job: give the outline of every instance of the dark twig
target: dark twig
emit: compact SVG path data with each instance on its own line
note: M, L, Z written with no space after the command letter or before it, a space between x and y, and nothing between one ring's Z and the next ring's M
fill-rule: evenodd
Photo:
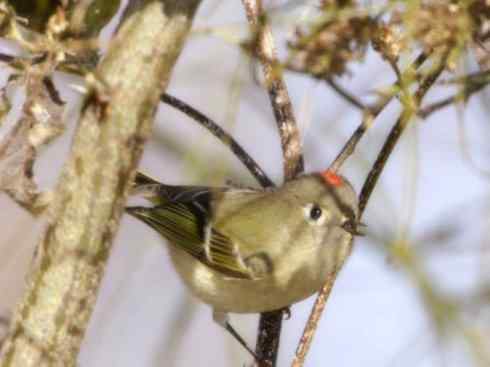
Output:
M246 13L247 19L255 36L254 52L258 57L261 64L269 97L279 132L283 154L284 166L284 177L285 181L292 179L304 171L301 137L297 126L287 88L282 76L282 71L277 57L272 34L270 27L266 21L266 16L260 0L242 0ZM281 310L261 314L256 349L256 353L265 365L276 366L283 315Z
M52 76L45 76L42 81L45 87L47 92L54 103L62 107L65 103L62 99L51 77Z
M422 118L427 118L431 114L444 108L452 104L460 102L466 102L474 94L478 92L487 86L490 82L490 81L486 81L481 83L473 83L468 85L463 88L463 90L454 95L428 105L418 111L418 116Z
M474 72L452 78L442 81L438 82L438 84L443 85L447 85L454 84L452 85L462 84L466 86L474 84L487 84L490 79L490 70L486 70L482 71Z
M415 106L409 106L405 107L397 121L390 132L366 180L359 196L359 212L361 217L364 211L370 197L386 163L404 130L417 111L424 96L440 75L443 72L446 65L446 56L440 62L438 66L427 75L421 83L418 89L415 93L413 99Z
M370 127L377 115L373 115L369 110L365 110L362 122L358 127L344 146L340 152L331 164L329 169L335 172L341 167L347 158L353 154L358 143L361 139L365 133Z
M336 92L341 96L349 103L353 106L362 111L366 110L367 108L363 102L351 93L341 86L335 81L334 82L333 78L328 78L327 80L326 78L326 83Z
M252 174L263 187L270 187L275 185L266 174L255 160L240 146L236 140L216 123L208 117L188 104L177 98L168 94L162 94L160 98L161 102L165 103L172 106L193 119L206 129L217 138L235 154L235 155Z
M278 354L281 332L282 328L283 312L282 310L261 313L258 330L258 334L256 346L256 353L261 362L260 366L268 367L276 364Z
M417 114L421 118L426 118L433 113L438 111L450 105L455 104L462 101L466 101L470 96L470 95L458 93L458 94L454 95L433 103L419 110ZM484 88L481 85L479 89Z
M2 53L0 53L0 61L5 63L9 63L15 60L15 58L14 56Z

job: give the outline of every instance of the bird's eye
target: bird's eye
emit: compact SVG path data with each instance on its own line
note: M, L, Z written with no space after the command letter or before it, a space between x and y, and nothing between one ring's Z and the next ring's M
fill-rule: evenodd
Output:
M322 210L319 206L315 205L313 205L310 211L310 218L313 220L318 220L322 215Z

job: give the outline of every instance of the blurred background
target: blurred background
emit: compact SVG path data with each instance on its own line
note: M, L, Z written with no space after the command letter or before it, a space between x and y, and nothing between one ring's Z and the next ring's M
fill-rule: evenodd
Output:
M483 90L465 105L451 106L424 119L413 119L391 157L364 214L368 235L356 239L354 250L335 285L307 360L307 366L490 366L489 214L490 136L488 91ZM239 345L211 320L211 309L193 298L171 267L164 240L148 227L124 215L79 360L79 366L242 366L252 362ZM268 98L261 85L260 68L238 47L248 36L248 26L240 2L205 1L199 10L191 36L175 68L168 91L217 121L253 156L277 184L282 183L282 161L279 139ZM169 106L161 105L140 166L141 171L168 184L224 185L227 181L253 186L259 185L227 148L196 123ZM324 82L297 73L284 73L302 135L307 172L323 169L333 160L362 119L362 115ZM0 315L7 318L23 291L24 277L45 224L42 218L36 220L4 194L0 195ZM68 151L83 97L73 86L82 85L83 79L59 73L54 81L67 105L65 112L66 133L46 148L35 165L35 176L43 191L53 188ZM369 45L363 58L350 64L338 83L365 101L374 101L378 92L397 80L392 70ZM341 170L359 191L388 133L402 108L396 99L382 113ZM284 58L296 24L307 19L315 9L312 1L266 1L280 56ZM289 366L314 298L292 306L292 317L284 322L278 366ZM232 323L250 344L255 345L258 315L232 315ZM25 93L20 87L11 93L12 109L0 129L3 135L16 123ZM478 70L474 58L468 53L448 77ZM450 94L451 89L434 88L424 102L430 103ZM101 45L104 50L116 24L115 19L103 29ZM0 53L18 52L14 44L1 40ZM406 65L413 60L413 53L401 56L399 65ZM10 70L3 68L0 72L4 82Z

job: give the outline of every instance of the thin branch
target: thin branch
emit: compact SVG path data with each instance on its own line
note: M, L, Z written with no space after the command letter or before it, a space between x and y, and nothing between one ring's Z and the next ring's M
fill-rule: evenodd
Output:
M483 71L474 72L459 76L455 77L445 80L438 82L438 84L443 85L453 85L462 84L466 86L470 85L487 84L490 80L490 70L485 70Z
M363 102L351 93L341 86L332 78L328 78L327 80L326 78L326 83L336 92L341 96L349 103L354 107L362 111L366 111L367 107Z
M262 66L266 86L280 136L284 165L284 177L285 181L292 179L304 171L304 167L301 137L294 115L292 106L276 53L272 33L269 25L266 21L266 15L262 6L261 0L242 0L246 13L247 19L256 37L255 51ZM277 360L283 315L281 310L270 312L262 313L260 318L258 335L256 347L256 353L263 362L273 367Z
M453 104L460 102L465 101L471 96L459 93L454 95L433 103L419 110L417 114L420 118L424 119L433 113L438 111ZM479 89L483 89L482 85Z
M344 163L354 152L357 145L366 132L371 126L377 116L372 114L369 110L365 110L361 124L357 128L334 160L330 165L329 169L335 172L339 170Z
M10 63L14 61L15 59L15 57L14 56L2 53L0 53L0 61L6 63Z
M313 307L301 338L296 350L295 357L292 363L291 367L299 367L303 366L307 354L309 350L309 348L323 311L336 279L337 271L333 271L329 276L321 289Z
M90 74L87 79L91 91L84 105L70 155L63 169L49 212L48 226L37 250L37 254L30 271L24 298L15 310L8 335L1 352L0 367L34 367L75 366L78 352L90 317L112 245L142 150L143 144L149 133L159 98L166 86L173 66L183 46L199 1L184 0L164 1L143 1L140 8L128 17L111 43L108 53L94 74Z
M474 94L485 88L490 82L490 81L486 81L482 83L473 83L469 85L464 87L463 90L452 96L448 97L436 102L431 103L418 111L418 116L422 118L427 118L431 114L440 110L452 104L455 104L461 102L467 102L471 97Z
M235 139L216 123L207 116L181 100L166 93L161 95L160 100L162 102L172 106L196 121L205 128L231 150L263 187L271 187L276 186L254 159L241 147Z
M269 24L266 21L266 15L264 11L260 0L242 0L245 8L248 21L251 26L256 38L255 52L262 66L266 87L268 91L271 104L279 131L280 136L284 162L284 170L285 180L291 179L303 172L304 168L301 137L299 132L286 85L283 79L280 63L277 57L272 34Z

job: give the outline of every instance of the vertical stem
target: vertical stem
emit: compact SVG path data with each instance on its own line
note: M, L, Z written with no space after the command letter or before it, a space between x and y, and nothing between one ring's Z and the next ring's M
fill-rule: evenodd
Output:
M265 362L270 366L276 366L278 354L282 326L283 314L283 310L276 310L278 311L265 312L261 314L259 322L258 333L256 348L256 353L260 360Z
M269 97L279 132L283 154L285 180L291 179L303 172L304 168L301 137L297 125L289 95L283 77L280 64L276 54L272 33L269 25L266 21L266 15L264 11L260 0L242 0L246 11L247 19L252 28L253 33L256 35L256 53L261 64Z
M329 276L319 293L311 312L305 328L297 348L295 356L291 366L294 367L299 367L303 366L307 354L313 338L327 301L336 279L337 271L333 271Z
M279 133L283 155L284 173L285 181L295 178L299 174L303 172L304 168L301 137L295 119L292 106L276 53L273 37L270 27L266 21L266 15L262 6L261 0L242 0L246 11L247 19L257 40L256 53L261 64L270 101L274 114ZM276 366L283 315L283 310L261 313L256 349L257 354L267 365Z

